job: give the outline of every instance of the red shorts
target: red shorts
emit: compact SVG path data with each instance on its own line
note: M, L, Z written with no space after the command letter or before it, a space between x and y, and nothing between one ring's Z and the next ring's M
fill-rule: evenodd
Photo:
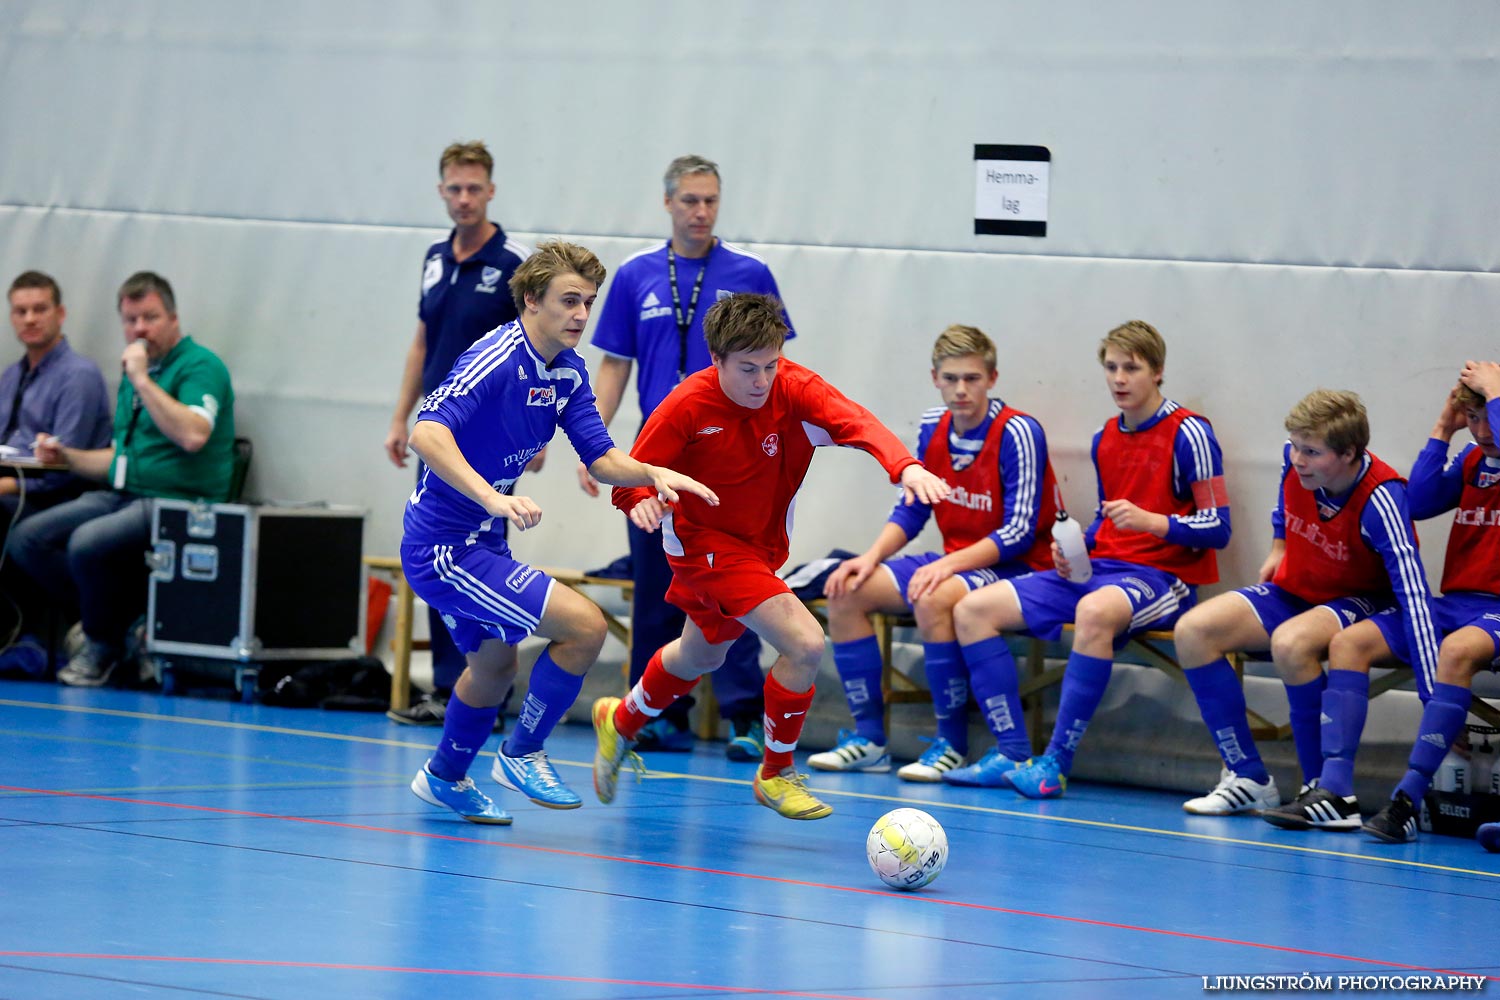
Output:
M673 581L666 594L667 601L684 612L702 632L710 644L716 645L733 641L746 631L746 627L737 620L773 597L792 592L762 559L748 552L720 551L711 555L680 558L669 556L668 561L673 571Z

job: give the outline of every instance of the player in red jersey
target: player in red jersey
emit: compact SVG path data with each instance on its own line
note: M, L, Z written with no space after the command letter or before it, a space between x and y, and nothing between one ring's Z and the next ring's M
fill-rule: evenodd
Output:
M718 508L690 499L669 506L648 489L616 488L612 500L643 531L660 529L674 578L666 598L688 615L681 637L657 651L626 699L600 698L592 709L599 744L594 764L595 789L602 803L613 800L618 772L640 729L722 663L730 644L749 626L780 653L765 683L765 754L753 783L756 800L790 819L820 819L833 810L811 794L792 762L824 651L823 628L775 573L788 557L791 508L817 445L853 446L873 455L908 499L933 504L948 496L948 485L922 467L889 429L815 373L780 356L787 330L778 301L770 296L741 294L718 301L705 316L704 327L713 365L682 382L649 418L631 452L636 457L672 455L687 475L706 477L722 503Z

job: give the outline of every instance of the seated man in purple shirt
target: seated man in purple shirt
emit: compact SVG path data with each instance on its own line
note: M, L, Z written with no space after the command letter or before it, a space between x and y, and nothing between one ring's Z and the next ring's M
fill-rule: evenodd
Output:
M37 271L26 271L14 280L8 292L11 322L25 355L0 373L0 460L32 456L32 445L41 432L53 433L69 446L91 448L106 446L110 438L111 414L105 383L96 363L71 349L61 329L66 315L59 286L52 277ZM74 498L89 487L87 482L68 472L49 472L22 476L16 468L0 465L0 549L6 544L11 525L25 516ZM25 598L33 592L8 574L0 579L0 589L20 606L22 637L0 656L0 673L38 674L46 670L45 646L29 633L38 630L44 608Z

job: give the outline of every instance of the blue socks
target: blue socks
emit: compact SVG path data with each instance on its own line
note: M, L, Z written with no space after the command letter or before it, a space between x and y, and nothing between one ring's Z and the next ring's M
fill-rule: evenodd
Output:
M1269 776L1250 731L1241 679L1226 659L1221 658L1211 663L1183 671L1225 766L1234 773L1263 784L1269 781Z
M1339 797L1353 795L1354 760L1368 712L1369 675L1358 671L1330 670L1322 700L1321 746L1323 758L1320 785Z
M1419 803L1430 786L1434 774L1466 723L1472 693L1468 689L1446 683L1434 683L1430 700L1424 710L1419 726L1419 733L1409 757L1409 769L1398 785L1398 790L1405 791L1413 803Z
M1025 728L1016 662L1004 637L997 636L961 647L960 655L968 667L974 697L985 717L986 724L996 739L999 751L1012 761L1024 761L1030 757L1031 751Z
M543 650L533 667L528 690L520 711L515 732L504 745L505 755L512 757L519 757L542 749L544 741L577 698L582 688L583 677L563 671L550 657L550 646Z
M1316 679L1301 685L1286 685L1290 709L1290 724L1296 752L1305 783L1320 776L1323 762L1320 718L1322 707L1322 696L1327 684L1327 678L1320 673Z
M1055 757L1063 774L1069 774L1076 750L1107 688L1112 671L1112 660L1079 654L1076 650L1070 655L1066 669L1054 732L1046 753Z
M456 783L465 777L476 755L490 737L500 706L476 707L466 704L455 691L449 698L445 712L443 734L436 750L427 765L432 774L445 782Z
M877 637L872 635L861 639L833 644L833 657L855 725L857 734L880 746L886 745L886 735L884 727L884 709L881 683L883 666Z
M957 752L966 756L968 752L968 723L966 707L969 697L969 682L968 673L958 642L924 642L924 664L936 718L938 735L949 742Z

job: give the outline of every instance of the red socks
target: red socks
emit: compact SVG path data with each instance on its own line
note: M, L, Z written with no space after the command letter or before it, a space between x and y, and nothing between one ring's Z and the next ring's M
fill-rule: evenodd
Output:
M802 693L791 692L781 685L772 674L768 674L764 686L765 712L765 752L761 772L763 778L774 778L784 769L793 765L793 754L799 740L814 694L815 686Z
M641 729L679 698L687 694L696 686L698 679L684 680L666 672L660 648L651 658L641 678L614 712L614 724L617 731L623 738L634 741Z

